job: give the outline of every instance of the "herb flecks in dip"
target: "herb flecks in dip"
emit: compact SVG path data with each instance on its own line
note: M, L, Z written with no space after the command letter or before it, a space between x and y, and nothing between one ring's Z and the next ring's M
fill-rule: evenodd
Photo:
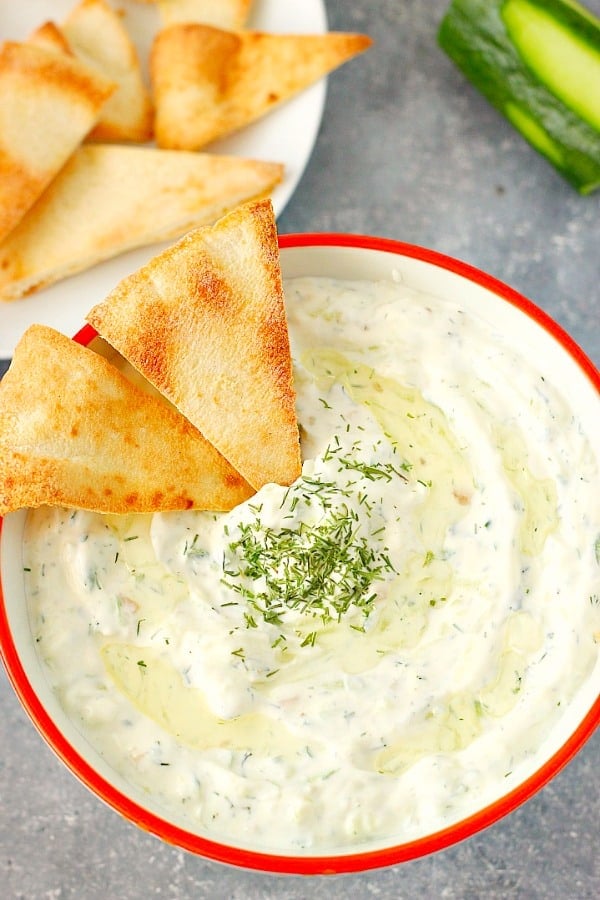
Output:
M454 305L391 283L341 283L317 278L287 282L286 291L305 464L300 478L288 488L270 484L227 515L191 512L120 518L63 510L37 510L28 517L24 563L33 631L50 679L65 710L94 747L153 809L202 834L262 849L325 852L336 848L412 839L458 820L501 795L535 766L536 755L598 663L599 571L594 549L600 529L595 491L598 472L592 445L548 372L513 352L486 322Z

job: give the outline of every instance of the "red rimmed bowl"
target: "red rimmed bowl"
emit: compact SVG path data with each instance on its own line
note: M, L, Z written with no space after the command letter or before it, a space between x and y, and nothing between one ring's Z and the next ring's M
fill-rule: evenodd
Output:
M518 778L497 785L480 802L475 797L469 810L447 824L434 823L407 838L400 831L390 837L337 848L312 849L306 852L264 849L249 842L225 842L195 831L156 807L150 798L124 780L90 745L67 716L48 683L37 654L27 613L22 560L22 544L26 510L5 517L0 532L0 642L3 660L12 685L36 727L61 760L96 795L136 825L167 842L210 859L242 867L276 873L321 874L353 872L400 863L443 849L482 830L521 805L560 771L593 733L600 719L600 660L584 679L537 751L520 767ZM388 240L359 235L285 235L280 238L282 270L285 278L314 276L366 281L391 280L456 303L466 314L483 318L500 339L507 339L511 349L526 359L538 359L545 378L554 380L584 429L596 454L596 481L589 489L598 491L600 434L599 373L570 337L540 309L506 285L468 265L429 250ZM75 338L88 344L95 333L87 326Z

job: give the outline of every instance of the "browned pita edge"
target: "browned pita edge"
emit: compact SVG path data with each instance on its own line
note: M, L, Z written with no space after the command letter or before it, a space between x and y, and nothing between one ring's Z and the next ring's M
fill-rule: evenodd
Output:
M244 28L249 16L254 0L156 0L163 26L186 22L192 22L208 24L212 26L234 31Z
M62 32L75 54L84 62L116 83L117 89L106 104L98 121L88 138L101 141L128 141L142 143L152 139L154 111L149 89L145 85L139 57L135 46L119 13L105 0L80 0L60 26Z
M48 20L34 30L28 37L27 42L51 50L72 56L74 55L68 41L55 22Z
M15 300L107 259L134 248L176 238L197 226L211 223L239 204L254 198L267 196L281 180L284 171L281 164L222 155L160 150L142 146L89 144L79 148L33 207L0 245L0 300Z
M76 58L34 44L6 42L0 48L0 240L10 233L56 175L95 123L105 103L115 88L114 84L91 70Z
M21 508L45 505L81 508L99 512L122 513L183 509L227 510L251 496L252 490L239 475L183 416L138 388L99 355L46 326L31 325L17 345L11 365L0 384L0 515Z
M289 485L300 475L301 463L292 368L274 214L271 201L265 200L242 205L211 227L195 230L120 283L104 301L92 309L86 319L205 435L242 475L257 489L269 482Z
M317 35L271 34L253 31L230 32L205 25L186 23L163 28L156 36L150 53L150 71L155 107L155 136L158 146L176 149L200 149L215 140L236 131L259 118L369 47L373 41L366 35L329 32Z

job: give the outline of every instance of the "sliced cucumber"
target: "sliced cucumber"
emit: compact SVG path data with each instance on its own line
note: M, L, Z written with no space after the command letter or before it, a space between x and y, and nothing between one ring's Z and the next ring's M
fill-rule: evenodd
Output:
M573 0L453 0L439 28L438 39L441 47L470 80L509 120L530 143L541 153L584 195L600 187L600 21Z

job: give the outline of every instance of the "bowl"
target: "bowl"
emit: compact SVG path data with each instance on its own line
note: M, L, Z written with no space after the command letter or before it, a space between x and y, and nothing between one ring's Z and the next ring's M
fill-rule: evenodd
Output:
M577 598L583 611L570 622L542 571L539 576L554 616L532 639L537 623L530 623L523 594L530 590L523 574L540 548L527 547L520 575L511 573L513 597L510 630L483 607L478 620L482 646L472 659L473 667L485 667L488 631L490 647L503 640L492 676L470 710L483 711L490 728L524 704L520 681L541 665L549 647L560 660L585 643L587 662L569 689L548 701L549 721L525 707L515 728L532 736L520 756L508 738L504 740L499 772L479 783L473 769L480 725L464 725L458 687L445 707L433 706L428 716L438 721L437 743L424 754L402 760L383 750L377 775L393 779L422 766L440 767L466 797L447 815L443 796L427 795L429 770L425 768L411 782L414 821L403 820L399 806L389 812L394 825L371 837L367 821L360 838L324 846L278 847L257 837L227 837L194 827L153 800L151 795L119 774L66 712L52 689L38 654L27 609L23 567L23 537L27 511L18 511L0 520L0 642L3 661L16 694L45 741L81 782L125 818L168 843L216 861L266 872L310 875L355 872L404 862L441 850L484 829L522 805L564 767L594 731L600 718L600 661L597 650L600 635L596 621L595 652L587 607L598 607L598 593ZM522 478L529 477L528 488L545 491L546 480L514 463L520 451L510 436L532 416L537 443L547 446L547 457L567 453L558 432L569 432L577 420L578 447L590 479L585 492L597 496L600 461L599 373L574 341L536 305L506 285L471 266L428 249L375 237L332 234L281 235L280 241L283 278L318 277L392 284L408 291L424 322L419 341L401 343L402 319L391 310L390 335L410 361L411 378L425 370L433 397L444 380L445 346L465 383L449 413L460 421L462 397L471 395L482 384L489 409L487 432L495 432L495 392L503 379L511 383L511 414L499 441L508 457L491 472L507 472L513 496L525 496ZM595 561L588 541L592 526L587 523L586 546L573 545L574 525L569 488L556 506L566 531L548 529L563 565L587 570L589 585L596 581L600 547L596 534ZM458 330L441 343L434 341L432 320L438 313L434 304L429 308L425 295L438 298ZM490 343L485 353L461 331L464 320L474 321ZM538 423L539 410L557 402L566 424L557 430L551 419ZM496 540L502 554L508 531L514 544L517 525L509 518L499 526ZM498 373L495 347L506 347L512 358L509 376ZM352 818L354 782L349 783L344 815ZM96 333L87 325L74 338L87 345ZM433 611L447 605L445 596L427 600ZM374 711L387 702L376 692L369 700ZM346 688L360 683L361 671L348 676ZM533 388L520 384L532 366ZM465 677L464 669L451 669L460 686ZM463 768L456 770L456 759L472 752ZM515 671L527 644L528 664ZM453 625L448 619L436 638L448 634ZM471 436L476 447L484 430L475 428ZM494 583L481 590L482 598L496 589ZM339 332L343 346L349 337L342 326ZM489 489L493 501L496 484L492 476ZM480 527L490 530L492 517ZM532 691L541 689L532 676ZM426 555L422 563L425 568L432 560ZM523 638L523 624L532 631ZM418 740L428 741L426 729ZM428 491L425 483L414 490Z

